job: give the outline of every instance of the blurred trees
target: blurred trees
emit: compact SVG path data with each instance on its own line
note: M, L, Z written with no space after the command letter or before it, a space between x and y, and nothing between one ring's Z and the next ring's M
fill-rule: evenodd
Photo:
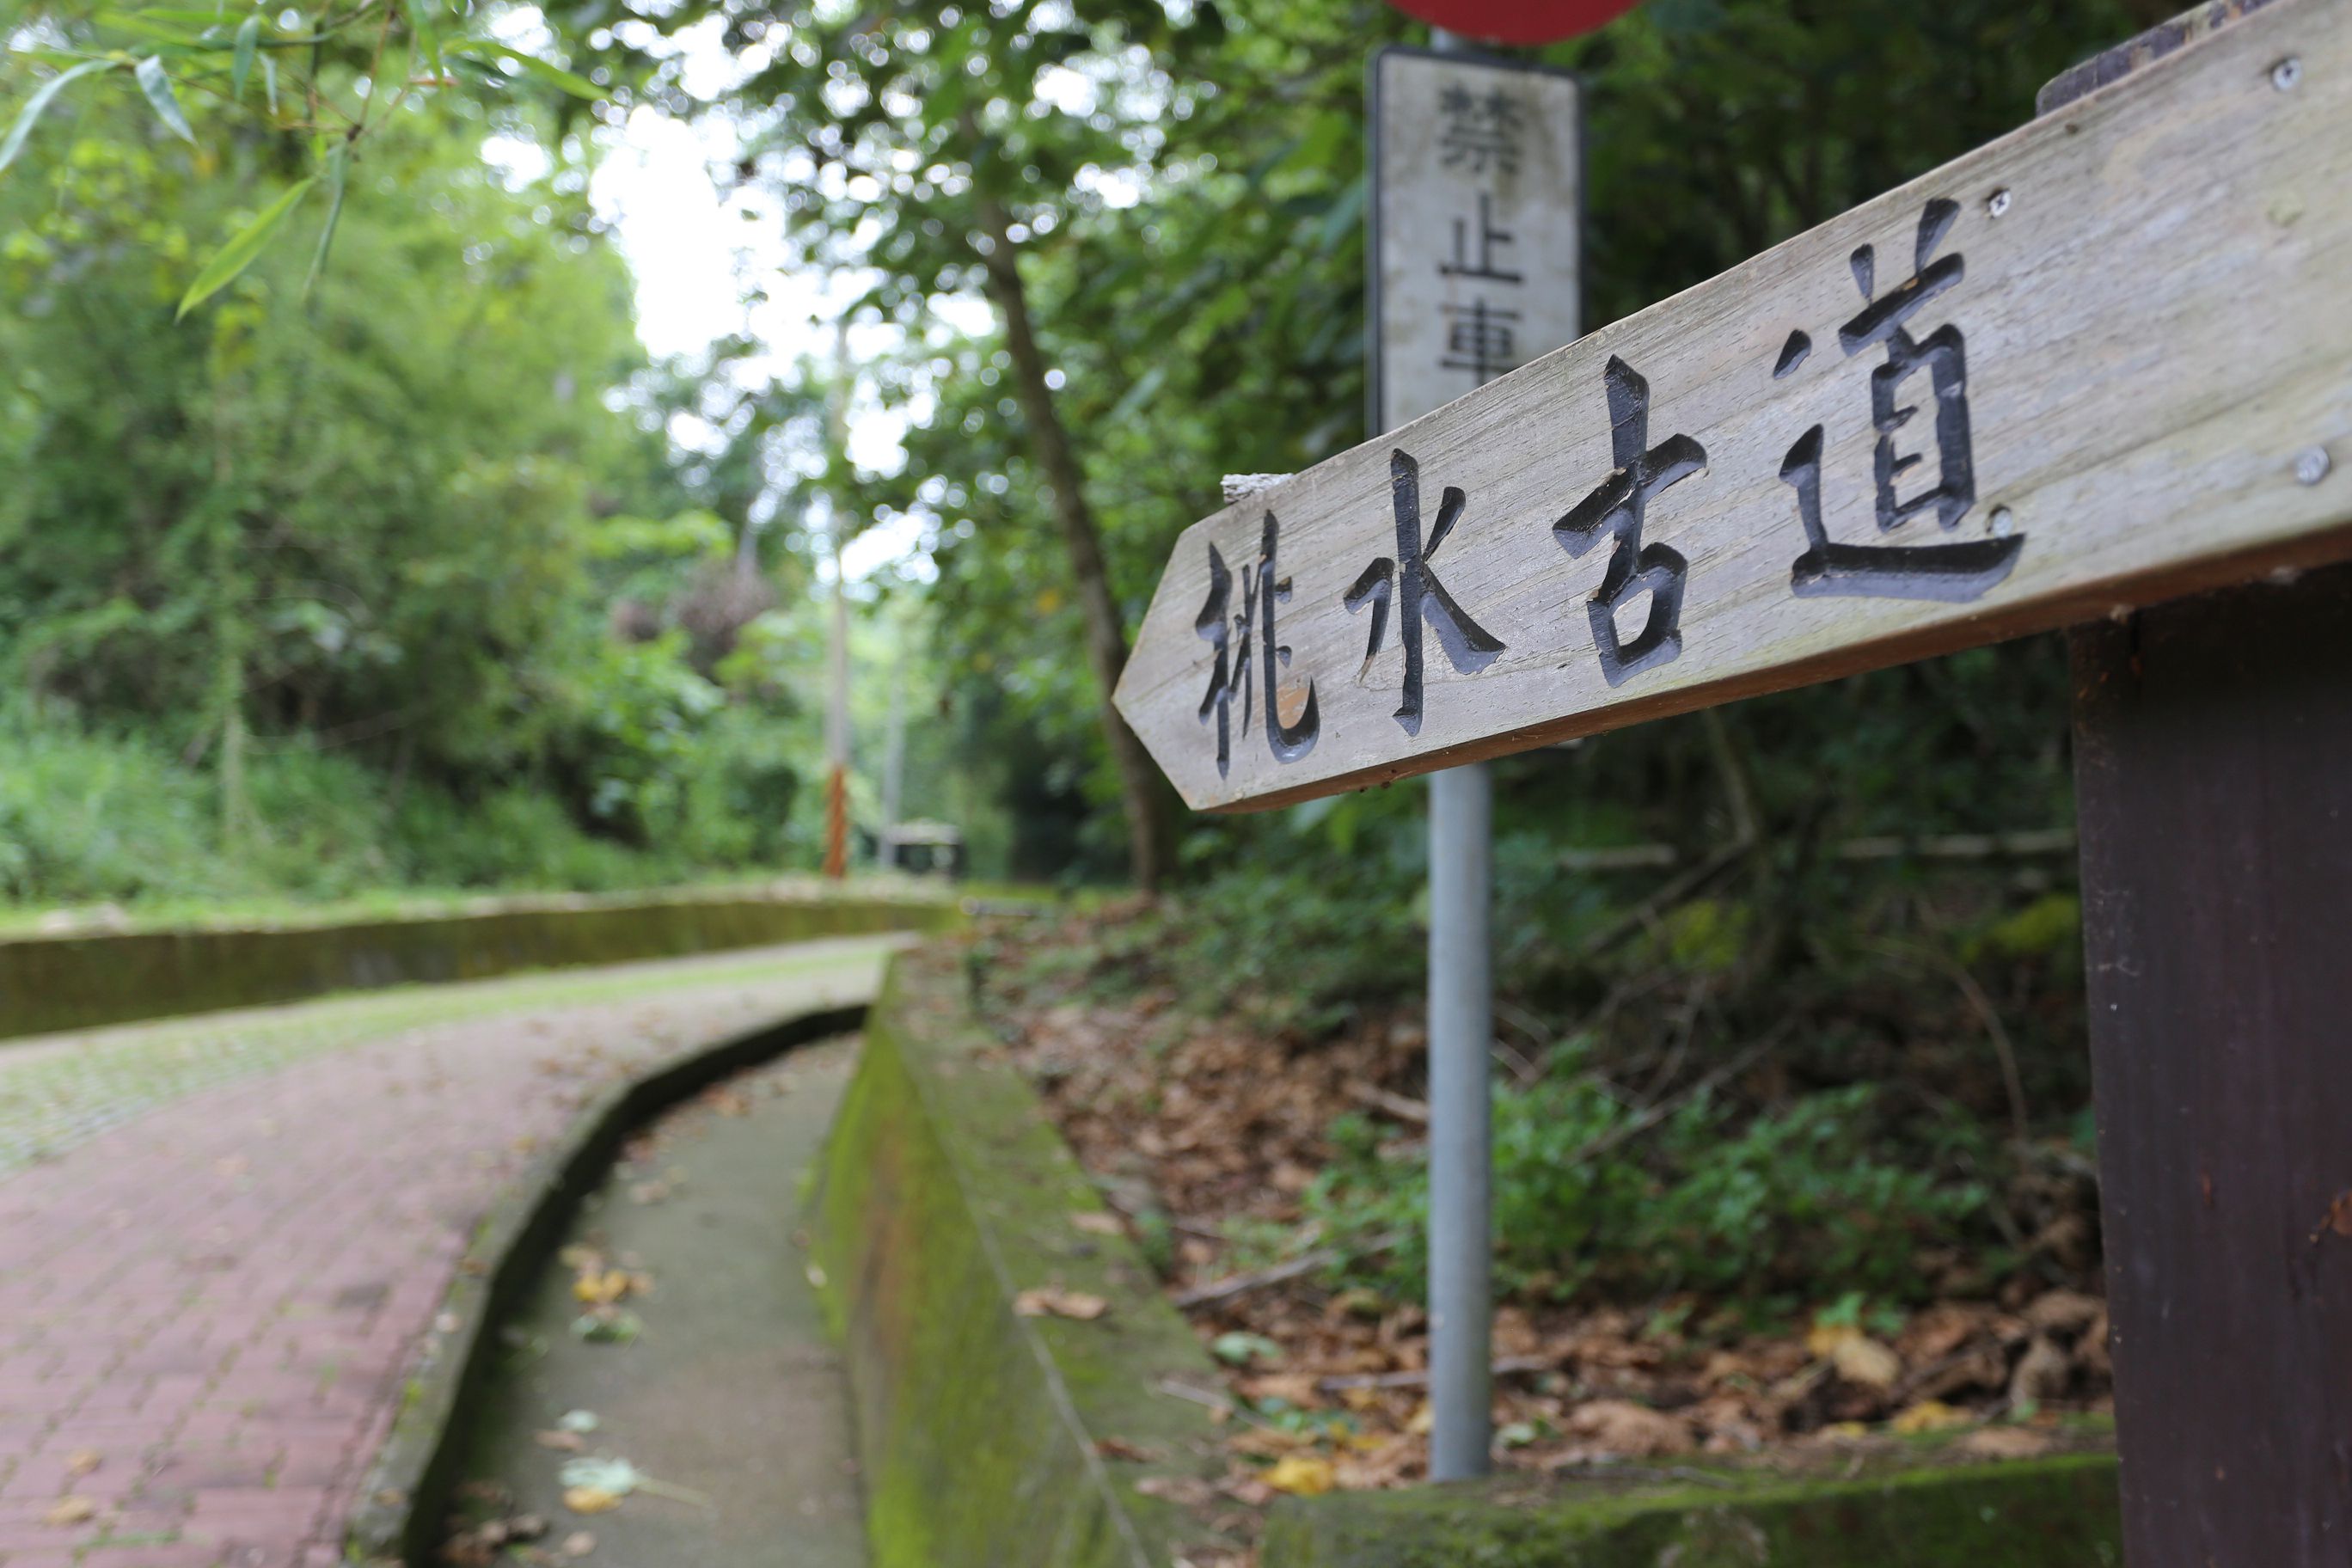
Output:
M779 682L781 626L750 636L799 577L735 497L675 472L656 414L618 400L648 366L631 329L628 275L588 213L585 168L522 112L407 118L353 156L331 264L312 273L329 204L296 208L277 242L184 321L177 309L205 259L294 187L277 136L187 96L195 144L159 122L141 96L85 80L53 103L0 187L0 630L14 767L38 752L91 762L120 736L118 817L154 830L184 802L167 763L205 771L218 858L114 856L57 787L0 791L0 887L45 899L295 887L340 894L389 880L613 882L777 862L793 808L795 694ZM542 152L536 175L484 156L491 133ZM0 68L10 89L37 75L20 56Z
M783 647L763 595L808 584L788 544L793 517L822 493L855 520L919 519L940 576L928 590L937 700L1021 820L1012 834L1090 872L1152 874L1171 837L1190 870L1334 857L1404 898L1419 875L1415 791L1389 792L1250 823L1173 823L1168 796L1106 705L1125 644L1179 529L1216 508L1222 473L1298 469L1362 438L1363 61L1370 47L1416 31L1374 0L941 0L879 11L773 0L557 0L528 15L384 0L289 17L236 2L219 15L134 10L99 32L51 7L4 78L12 111L68 61L111 62L58 95L0 183L11 375L0 437L28 479L0 498L0 618L30 684L88 712L151 718L187 756L222 763L248 732L330 734L400 770L467 780L537 769L583 822L646 843L695 795L689 742L745 706L782 715L793 697L731 651ZM1654 1L1595 37L1549 51L1588 86L1589 321L1636 310L2023 121L2040 80L2148 20L2144 3ZM2060 664L2030 643L1613 736L1506 768L1504 818L1548 845L1639 838L1713 847L1751 816L1770 842L1741 866L1780 952L1799 942L1822 847L1848 833L2041 825L2065 813ZM652 398L665 412L722 401L723 449L673 469L660 441L609 410L605 394L639 373L615 268L580 206L585 132L635 106L729 120L740 183L780 194L802 254L871 283L857 310L901 329L904 351L861 372L910 422L901 470L858 474L841 458L781 487L761 454L813 419L814 384L740 384L725 365ZM318 181L237 279L176 331L167 319L215 253L303 178ZM533 185L482 162L491 132L543 148L554 172ZM131 67L157 58L201 144L184 141ZM299 301L337 196L341 228L310 305ZM665 521L704 506L719 532Z

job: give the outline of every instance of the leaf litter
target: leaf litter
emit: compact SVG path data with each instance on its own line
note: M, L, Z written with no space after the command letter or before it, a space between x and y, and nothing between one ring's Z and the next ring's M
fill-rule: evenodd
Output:
M1397 1487L1426 1479L1428 1325L1421 1307L1360 1288L1333 1289L1328 1268L1265 1268L1265 1237L1294 1258L1318 1247L1300 1199L1333 1155L1325 1131L1341 1112L1374 1115L1401 1151L1426 1137L1423 1032L1412 1016L1367 1017L1318 1045L1181 1013L1173 986L1145 986L1123 1003L1101 1001L1075 982L1024 990L1011 942L1076 949L1098 934L1077 921L997 932L982 1002L1010 1060L1028 1075L1116 1215L1072 1215L1075 1229L1136 1235L1181 1303L1205 1347L1223 1367L1233 1421L1223 1479L1148 1478L1139 1489L1199 1508L1219 1500L1262 1506L1278 1493ZM1801 1461L1807 1451L1891 1451L1919 1433L1959 1432L1954 1452L1979 1458L2027 1457L2068 1441L2063 1415L2110 1413L2113 1400L2091 1218L2063 1206L2029 1240L2043 1285L2019 1275L1995 1295L1945 1294L1915 1311L1864 1314L1856 1300L1826 1300L1799 1324L1707 1326L1708 1302L1691 1296L1643 1302L1507 1300L1495 1315L1496 1464L1506 1469L1559 1471L1693 1456ZM1047 1293L1023 1291L1022 1311L1052 1312ZM1966 1271L1922 1255L1923 1278Z

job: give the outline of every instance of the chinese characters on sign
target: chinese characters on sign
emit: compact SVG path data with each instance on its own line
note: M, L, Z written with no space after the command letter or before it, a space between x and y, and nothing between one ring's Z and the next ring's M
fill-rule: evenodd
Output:
M2319 203L2352 164L2352 111L2309 84L2352 80L2352 33L2327 25L2350 0L2276 0L2104 89L1589 336L1575 336L1575 84L1554 75L1412 51L1381 57L1373 74L1369 437L1203 519L1177 539L1113 695L1118 713L1196 809L1268 808L2054 628L2147 605L2352 560L2352 415L2339 367L2352 363L2351 202ZM2286 94L2269 73L2293 56L2305 88Z
M1873 247L1856 248L1849 264L1863 306L1836 333L1845 362L1878 351L1884 358L1867 373L1877 530L1886 535L1927 518L1944 533L1954 531L1976 502L1965 336L1948 295L1965 278L1964 256L1946 247L1958 210L1952 201L1930 201L1917 221L1912 277L1880 292ZM1709 471L1707 449L1690 433L1654 435L1650 381L1614 354L1604 364L1598 408L1579 399L1565 414L1572 421L1605 416L1611 468L1548 526L1553 542L1573 560L1607 546L1601 576L1580 607L1602 678L1612 689L1675 661L1685 651L1681 613L1695 574L1690 557L1658 533L1650 510L1679 484ZM1394 620L1402 662L1400 701L1392 716L1408 736L1420 735L1428 700L1423 634L1430 630L1454 672L1475 677L1508 649L1441 580L1433 559L1476 505L1463 487L1444 486L1426 528L1422 462L1400 447L1390 451L1390 507L1395 553L1377 555L1339 595L1349 616L1365 616L1366 648L1358 680L1369 682ZM1210 589L1194 625L1213 653L1199 720L1213 730L1219 776L1230 773L1235 733L1247 735L1254 700L1263 702L1267 751L1277 764L1305 759L1322 731L1313 669L1287 676L1293 650L1276 642L1276 605L1293 600L1293 579L1277 574L1278 521L1269 510L1234 608L1234 573L1213 543L1206 550ZM1997 523L1989 538L1937 542L1853 543L1832 541L1823 520L1824 426L1815 424L1798 436L1778 474L1793 489L1803 536L1782 592L1791 596L1854 595L1968 604L2008 578L2026 538ZM1811 340L1801 330L1790 333L1769 374L1782 382L1802 370ZM1285 680L1304 692L1287 723L1277 710ZM1619 616L1637 609L1640 629L1628 637ZM1478 157L1498 158L1493 141L1473 142ZM1921 319L1932 303L1943 319L1930 329ZM1252 692L1253 643L1262 693ZM1574 602L1558 607L1561 619L1578 616Z
M1841 348L1849 358L1883 342L1887 358L1871 375L1877 527L1886 533L1931 508L1942 531L1954 531L1975 501L1974 457L1970 433L1964 335L1951 321L1916 340L1907 324L1927 303L1962 280L1966 264L1958 252L1936 257L1959 212L1956 202L1931 200L1919 218L1912 278L1882 296L1874 291L1875 254L1868 244L1854 251L1849 262L1865 308L1838 330ZM1976 599L2007 577L2025 541L1997 527L1994 538L1925 545L1870 545L1832 542L1822 517L1822 427L1817 424L1797 439L1780 473L1794 489L1809 547L1792 565L1791 588L1800 595L1845 595L1965 602ZM1920 453L1897 456L1899 435L1919 409L1904 401L1906 383L1923 369L1927 374L1938 482L1906 498L1897 482L1925 459ZM1783 380L1800 367L1811 340L1801 331L1792 333L1773 372Z
M1392 48L1374 59L1373 277L1375 302L1373 429L1394 429L1578 336L1580 129L1576 81L1559 72Z

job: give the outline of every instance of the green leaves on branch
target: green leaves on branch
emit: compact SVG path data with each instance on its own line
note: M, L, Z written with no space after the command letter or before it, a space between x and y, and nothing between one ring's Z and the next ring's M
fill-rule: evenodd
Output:
M440 79L445 73L440 47L431 14L435 0L405 0L404 8L413 37L415 58L434 79Z
M231 79L233 99L242 100L258 45L263 18L257 11L245 19L235 35Z
M239 276L257 257L275 230L310 189L315 180L307 178L293 184L252 222L230 238L204 268L183 298L176 315L182 318Z
M606 96L604 90L584 78L523 51L489 39L466 38L448 43L442 50L444 55L477 60L495 59L511 63L529 75L572 96L589 100L599 100Z
M180 104L159 57L150 56L136 64L135 75L142 90L160 120L179 137L192 145L195 144L194 134Z
M92 60L75 65L43 84L28 100L11 126L5 140L0 142L0 172L5 172L19 154L36 123L60 92L76 79L120 68L120 62L110 60Z

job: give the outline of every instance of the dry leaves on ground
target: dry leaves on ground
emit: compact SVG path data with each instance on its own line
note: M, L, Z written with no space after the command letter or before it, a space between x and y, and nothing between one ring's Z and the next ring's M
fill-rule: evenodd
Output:
M1052 1316L1079 1321L1090 1321L1103 1317L1109 1308L1108 1300L1099 1295L1049 1287L1024 1289L1015 1296L1014 1309L1019 1315L1026 1317Z
M1748 1454L1777 1446L1980 1426L1973 1456L2048 1445L2037 1431L1984 1426L2011 1414L2105 1411L2112 1402L2088 1187L2054 1163L2011 1194L2041 1284L2021 1275L1995 1300L1959 1288L1907 1316L1777 1331L1690 1332L1712 1304L1685 1297L1639 1305L1507 1303L1496 1314L1496 1415L1502 1467L1541 1470L1621 1458ZM1316 1248L1300 1196L1333 1155L1325 1132L1341 1112L1370 1113L1401 1152L1425 1137L1424 1036L1417 1017L1366 1016L1333 1039L1307 1043L1184 1013L1171 986L1148 987L1116 1004L992 982L991 1017L1091 1176L1124 1218L1072 1215L1074 1228L1107 1236L1118 1228L1166 1237L1171 1294L1262 1270L1268 1236L1290 1237L1279 1258ZM1225 1367L1235 1412L1223 1497L1263 1503L1271 1469L1290 1457L1323 1458L1338 1489L1408 1484L1425 1475L1427 1331L1421 1309L1360 1289L1330 1290L1311 1269L1203 1302L1187 1312L1203 1343ZM1923 1280L1966 1280L1970 1259L1928 1247L1916 1259ZM1035 924L1016 940L1069 948L1099 939L1099 930ZM1014 974L1019 963L1000 959L991 974Z

